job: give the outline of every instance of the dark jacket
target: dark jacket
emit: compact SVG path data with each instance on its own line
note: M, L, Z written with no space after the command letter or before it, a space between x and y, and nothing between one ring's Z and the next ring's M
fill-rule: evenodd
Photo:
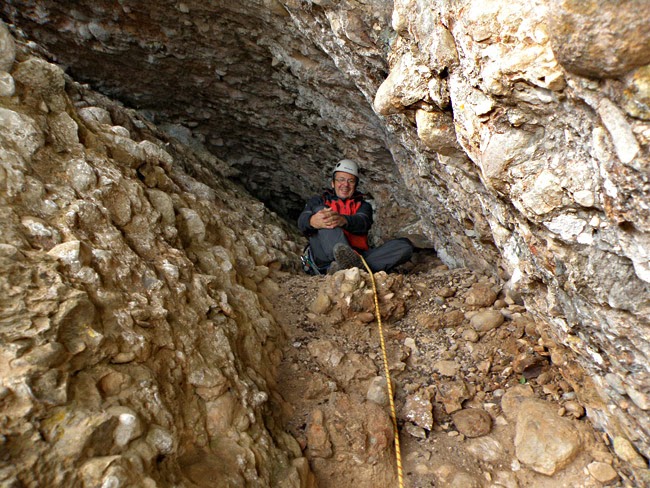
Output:
M366 237L373 223L373 211L371 206L368 202L364 200L364 195L357 191L348 199L344 200L339 198L332 189L325 189L323 194L314 196L309 199L306 204L298 219L298 227L303 234L308 237L315 234L317 230L309 224L311 216L326 206L335 208L350 203L359 203L358 207L352 215L344 215L348 223L343 228L344 232L355 235ZM355 207L358 205L353 205L350 207Z

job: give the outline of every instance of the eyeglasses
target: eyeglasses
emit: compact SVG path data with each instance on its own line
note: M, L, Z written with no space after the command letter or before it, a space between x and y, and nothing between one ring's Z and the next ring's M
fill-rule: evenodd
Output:
M338 177L334 179L335 182L340 184L347 183L350 185L352 185L356 183L356 179L354 178L349 178L351 179L346 178Z

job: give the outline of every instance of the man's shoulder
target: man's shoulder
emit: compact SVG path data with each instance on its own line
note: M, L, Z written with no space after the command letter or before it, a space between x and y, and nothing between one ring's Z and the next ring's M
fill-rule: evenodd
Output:
M317 195L313 195L308 198L306 204L307 208L315 205L321 204L325 201L324 200L322 193Z

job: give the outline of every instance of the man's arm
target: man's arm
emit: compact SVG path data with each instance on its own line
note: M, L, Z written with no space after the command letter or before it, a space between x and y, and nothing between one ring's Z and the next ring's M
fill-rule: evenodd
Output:
M322 208L324 205L322 198L319 196L312 196L307 202L303 210L299 216L297 221L299 230L304 234L307 235L313 234L316 230L310 223L311 217L317 212L316 208Z
M364 200L355 215L349 216L344 216L347 221L347 225L343 226L344 229L353 234L367 234L369 231L373 223L373 213L372 206Z

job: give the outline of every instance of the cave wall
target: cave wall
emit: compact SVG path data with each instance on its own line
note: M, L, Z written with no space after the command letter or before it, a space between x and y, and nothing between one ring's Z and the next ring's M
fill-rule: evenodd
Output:
M226 167L206 155L202 170L236 179L277 213L291 219L306 196L321 187L335 161L343 156L358 158L364 167L363 187L374 196L379 218L374 238L409 234L419 246L434 246L443 260L453 266L468 266L499 276L547 326L547 337L565 350L553 356L573 385L593 422L611 437L628 439L646 458L650 456L650 323L650 162L648 145L650 138L650 15L642 0L619 2L594 1L585 6L568 0L507 1L501 0L360 2L328 0L161 2L144 7L135 2L7 2L1 12L70 74L131 106L201 153L207 150L228 163Z
M309 467L296 441L285 432L275 416L283 406L275 381L284 335L272 315L269 297L278 289L271 276L280 269L294 269L299 249L294 232L243 189L213 174L222 163L211 155L197 153L167 136L143 117L67 78L60 68L35 55L27 44L15 43L4 24L0 23L0 254L0 485L8 487L99 486L309 486Z
M427 2L397 1L391 22L398 36L390 55L390 74L378 91L373 104L407 139L415 126L418 139L436 156L422 159L426 165L398 161L409 184L425 201L442 196L456 220L464 223L479 252L494 245L499 249L498 265L512 287L522 293L527 307L548 324L548 336L567 349L555 357L587 408L590 419L610 435L630 439L648 458L650 426L647 413L650 406L649 344L650 292L650 228L649 87L650 37L648 11L641 2L598 3L587 10L571 1L537 2L438 2L433 10Z

